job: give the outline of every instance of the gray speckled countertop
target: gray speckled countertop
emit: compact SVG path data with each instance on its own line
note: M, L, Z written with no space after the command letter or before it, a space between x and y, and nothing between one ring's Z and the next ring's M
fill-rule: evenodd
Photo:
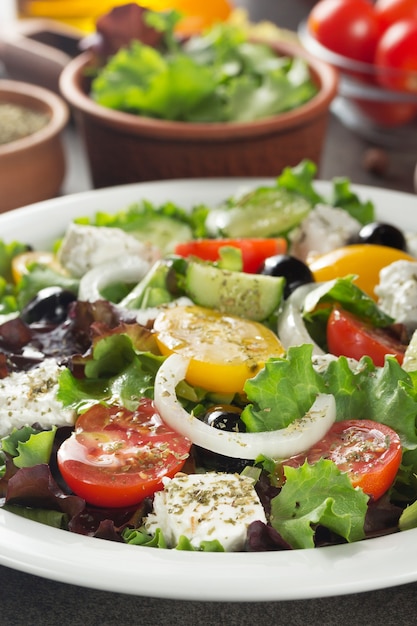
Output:
M367 593L299 601L252 603L236 603L163 600L146 597L136 597L83 588L47 580L5 568L0 566L0 619L3 626L106 626L136 624L145 624L149 626L196 626L200 624L207 626L242 626L260 624L295 626L313 625L328 626L400 626L416 624L417 599L417 583Z

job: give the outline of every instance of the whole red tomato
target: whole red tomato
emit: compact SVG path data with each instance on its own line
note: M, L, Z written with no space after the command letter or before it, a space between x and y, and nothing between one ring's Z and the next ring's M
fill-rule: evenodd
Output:
M417 105L406 102L377 102L365 99L355 98L354 103L361 113L369 119L372 123L385 128L393 128L402 126L412 121L417 118Z
M375 58L375 64L379 71L377 76L380 84L390 89L402 90L417 93L417 20L408 19L406 20L401 20L392 25L384 32L379 41L376 49Z
M308 27L311 34L320 43L334 52L352 59L372 64L378 39L381 32L380 25L371 3L366 0L320 0L311 11L308 18Z
M385 30L391 25L400 20L410 18L417 21L417 0L377 0L374 7L375 12L380 22L382 29Z

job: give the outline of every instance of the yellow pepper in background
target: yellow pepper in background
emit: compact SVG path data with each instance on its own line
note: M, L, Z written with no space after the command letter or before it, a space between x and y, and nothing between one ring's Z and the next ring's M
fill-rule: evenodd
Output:
M324 282L351 274L357 275L355 281L356 285L370 296L376 300L374 289L379 282L379 273L382 268L396 261L401 260L415 261L414 257L399 249L373 244L356 244L338 248L307 261L316 282Z
M94 31L97 18L109 12L112 8L129 3L127 0L18 0L19 17L30 18L46 18L61 21L86 33ZM158 11L176 9L185 15L178 25L178 31L184 34L190 34L198 32L210 26L215 22L227 20L232 11L232 7L228 0L209 0L203 3L197 0L142 0L136 3L145 8Z

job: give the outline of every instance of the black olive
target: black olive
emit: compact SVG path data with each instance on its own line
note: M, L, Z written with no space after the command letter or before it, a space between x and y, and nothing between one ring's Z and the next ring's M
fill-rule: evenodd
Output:
M257 273L273 276L280 276L285 277L284 298L287 298L295 289L301 285L314 282L313 274L307 265L299 259L290 255L282 254L266 258Z
M76 300L76 295L69 291L55 286L41 289L36 296L22 309L21 316L24 321L29 324L42 321L57 325L65 321L68 312L68 308L71 303Z
M244 459L233 458L228 456L216 453L199 446L193 445L194 457L196 465L210 470L222 472L240 473L247 465L253 465L253 461ZM237 407L229 405L221 405L209 409L202 419L206 423L214 428L226 431L235 432L245 432L246 428L244 423L240 418L241 410Z
M362 227L358 234L350 239L349 243L354 244L359 243L376 244L390 247L405 251L407 250L407 244L403 232L393 225L381 222L372 222Z
M203 421L213 427L222 430L233 432L245 432L246 428L244 422L240 419L241 409L238 408L231 405L221 405L211 408L204 416Z
M234 473L241 473L245 467L254 465L254 461L230 457L216 453L201 447L194 445L193 450L195 465L206 470L219 472Z

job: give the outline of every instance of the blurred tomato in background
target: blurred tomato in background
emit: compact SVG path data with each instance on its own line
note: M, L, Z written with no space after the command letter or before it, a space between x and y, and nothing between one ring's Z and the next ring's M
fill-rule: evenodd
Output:
M378 81L385 87L392 89L403 90L417 93L417 20L409 18L396 22L387 28L379 40L376 50L375 57L375 64L378 70L394 70L386 72L382 71L378 73Z
M386 30L391 25L399 20L411 18L417 21L417 0L377 0L375 3L374 9L380 23L382 31Z
M324 46L337 53L352 59L372 64L378 39L381 33L380 25L372 5L366 0L321 0L313 8L309 15L308 26L311 34Z
M323 57L328 50L341 56L333 61L349 84L351 102L355 110L382 128L395 128L409 123L417 118L417 0L319 0L310 11L307 22L308 32L323 48Z

